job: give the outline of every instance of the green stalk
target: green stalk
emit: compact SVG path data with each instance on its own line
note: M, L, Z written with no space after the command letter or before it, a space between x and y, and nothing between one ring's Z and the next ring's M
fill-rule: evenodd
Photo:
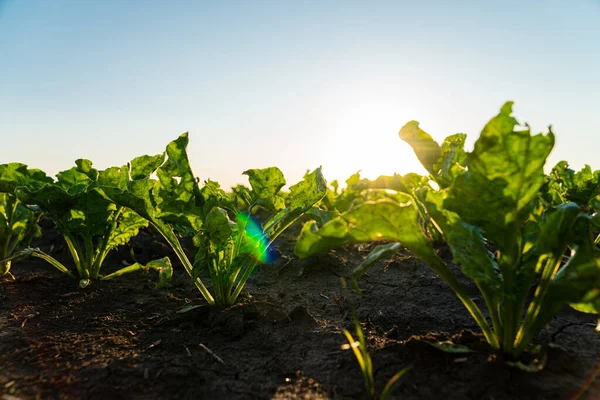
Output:
M238 282L231 296L230 300L230 304L233 304L237 299L246 282L254 271L259 261L253 256L249 255L244 261L243 265L249 264L245 269L243 274L241 278ZM249 260L249 262L246 261Z
M254 271L259 261L254 257L250 256L244 261L243 265L246 265L246 260L250 260L242 276L238 282L231 297L232 301L231 304L236 301L244 286L246 282ZM302 214L297 216L299 217L293 219L288 223L279 227L270 237L269 241L260 255L261 258L264 254L270 247L281 233L283 232L297 220ZM267 234L265 233L264 239ZM244 268L242 267L240 270Z
M5 244L2 248L0 252L0 258L2 259L0 262L0 276L8 274L10 270L11 264L11 260L3 260L8 257L10 253L8 251L8 243L10 238L8 237Z
M168 227L164 226L159 222L151 221L151 223L161 234L170 245L189 275L193 278L193 267L186 255L178 240L171 231L169 232ZM195 278L194 281L195 286L199 289L201 293L209 305L215 305L215 300L203 283L200 278Z
M232 278L232 283L235 287L231 296L228 296L229 300L228 303L233 304L237 299L247 281L254 271L259 261L254 256L248 256L244 261L241 266ZM263 238L269 237L269 241L260 256L261 258L281 233L291 226L303 213L301 213L296 218L292 219L286 224L281 226L270 235L265 231ZM243 269L244 271L237 284L235 284L238 275ZM235 248L239 249L240 245ZM239 241L241 244L241 239Z
M397 373L391 378L390 379L385 386L380 395L380 400L384 400L388 397L391 392L393 385L412 368L410 366L403 369Z
M88 234L84 240L84 247L85 255L84 253L85 263L85 268L87 275L87 279L97 279L99 276L94 276L92 268L94 259L94 250L93 245L92 236Z
M114 278L119 277L125 274L139 271L143 271L144 269L139 263L135 263L135 264L125 267L116 271L112 273L101 277L100 280L109 280Z
M117 222L123 211L125 207L119 206L118 210L113 214L113 218L110 227L103 237L97 249L95 254L94 261L91 268L93 276L98 277L103 262L110 250L108 247L108 243L111 236L117 225Z
M212 269L213 273L211 273L212 282L213 290L214 294L215 304L226 304L226 294L224 288L223 282L222 281L222 277L219 271L219 260L213 259L211 260L212 264Z
M493 333L499 343L503 342L502 341L502 336L503 330L498 308L497 307L498 303L496 298L492 291L488 290L488 289L485 285L475 281L476 284L483 298L491 318L492 319Z
M514 348L515 340L519 326L521 315L519 308L510 295L516 294L515 285L515 271L520 262L520 251L515 251L516 257L512 255L500 254L498 258L501 272L504 280L504 293L510 294L503 301L503 313L501 317L502 321L502 334L501 349L505 352L512 353Z
M82 267L77 246L69 235L64 234L63 236L66 242L74 262L80 278L84 279L88 279L90 277L85 275L85 271Z
M30 255L44 260L46 261L71 278L76 279L75 275L70 272L64 265L54 258L38 249L28 249L31 250Z
M12 234L8 239L7 241L6 252L5 254L12 254L15 252L19 245L19 241L17 240L11 241L12 238L13 240Z
M12 231L11 227L13 226L13 216L16 211L17 202L16 200L11 204L7 204L6 212L7 216L7 231L10 232ZM12 234L8 234L5 241L3 244L2 251L0 254L0 258L4 259L12 254L11 246L10 245ZM10 270L11 264L11 260L4 262L0 262L0 276L8 274ZM5 196L10 200L11 196Z
M436 256L434 257L427 257L427 260L423 259L430 267L435 272L446 282L467 309L478 325L481 329L488 343L495 349L500 349L500 344L496 336L492 331L487 321L476 304L471 299L463 286L458 281L442 260Z
M140 271L146 271L152 269L159 271L161 269L154 266L150 263L144 266L139 263L135 263L131 265L118 270L110 274L101 277L100 280L109 280L126 274L135 272Z
M541 311L553 278L560 267L562 256L562 252L559 256L553 255L539 262L545 262L540 282L535 292L534 297L529 307L524 321L519 331L515 340L515 346L513 350L513 355L516 356L520 354L530 342L537 333L537 329L532 329L537 325L537 321Z

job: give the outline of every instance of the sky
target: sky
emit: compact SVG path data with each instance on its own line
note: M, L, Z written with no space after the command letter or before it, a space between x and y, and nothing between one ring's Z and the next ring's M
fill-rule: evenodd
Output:
M194 172L202 180L215 179L225 187L248 181L241 173L246 169L279 166L291 185L300 180L306 171L322 165L325 178L344 180L359 169L370 179L382 174L423 172L409 146L398 138L398 131L408 120L415 120L438 141L457 132L467 133L470 148L485 124L507 100L515 100L515 116L522 122L528 122L537 134L552 126L558 140L547 167L565 158L575 170L586 164L600 168L600 0L461 1L243 0L234 1L156 0L0 0L0 163L19 161L52 174L71 167L78 158L90 158L98 169L122 165L138 155L159 153L182 132L190 131L189 155Z

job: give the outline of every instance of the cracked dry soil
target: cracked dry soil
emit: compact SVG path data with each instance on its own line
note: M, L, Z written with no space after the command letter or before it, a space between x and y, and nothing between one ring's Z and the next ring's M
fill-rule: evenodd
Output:
M158 290L154 288L155 275L130 275L108 282L94 282L90 288L78 289L76 283L39 260L24 260L14 265L15 281L5 279L0 287L0 399L366 399L362 377L352 353L339 348L345 341L341 329L353 327L338 277L349 276L356 263L367 255L370 248L352 247L302 261L292 257L297 229L281 237L276 244L277 262L264 266L251 278L241 303L224 311L201 307L187 313L176 313L185 306L204 304L180 265L176 265L171 288ZM360 282L366 293L352 296L369 341L378 391L396 371L410 365L412 369L396 386L392 399L600 399L600 381L594 377L600 367L600 335L595 330L596 318L566 308L535 340L547 350L546 366L541 372L529 373L507 366L492 355L465 309L440 279L408 253L399 253L389 260L378 262ZM141 262L173 253L150 231L144 231L128 245L107 259L105 273L124 260L131 262L130 248ZM66 247L49 222L44 222L44 240L35 244L68 264ZM422 339L443 340L450 338L475 350L467 354L446 354L425 343ZM462 279L480 305L475 286Z

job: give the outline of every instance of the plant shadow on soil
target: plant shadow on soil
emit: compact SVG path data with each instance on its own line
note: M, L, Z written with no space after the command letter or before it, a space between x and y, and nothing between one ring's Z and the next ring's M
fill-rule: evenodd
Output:
M23 260L12 266L16 280L5 279L0 286L0 394L2 399L297 399L366 399L362 376L352 352L340 350L345 341L341 329L354 326L338 278L351 275L353 268L368 254L369 248L357 246L304 260L293 258L293 247L298 231L296 227L276 241L277 262L262 266L250 280L238 305L222 310L206 307L182 267L176 264L171 288L154 289L154 274L134 274L79 289L76 282L55 271L41 260ZM547 363L541 372L527 373L494 360L471 318L451 290L424 265L407 253L400 253L388 260L378 262L359 283L366 293L352 296L371 349L377 390L381 390L389 378L402 368L412 365L412 369L397 384L391 399L600 399L600 381L594 377L600 366L600 335L595 330L595 317L566 309L539 335L535 342L547 346ZM106 260L106 273L124 260L131 262L130 248L141 262L167 255L176 260L168 247L148 229ZM44 241L35 244L68 264L66 247L49 222L44 221ZM425 343L423 339L440 341L450 339L476 350L466 354L446 354ZM477 304L482 305L474 285L463 279ZM201 305L187 313L177 313L188 305Z

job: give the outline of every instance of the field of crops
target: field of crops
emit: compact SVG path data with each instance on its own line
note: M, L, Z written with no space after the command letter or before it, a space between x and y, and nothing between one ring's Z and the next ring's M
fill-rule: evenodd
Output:
M196 179L187 156L188 134L182 134L157 155L143 155L122 166L99 171L85 158L54 178L16 162L0 166L0 399L66 398L354 399L358 398L453 399L600 399L600 338L598 318L600 307L600 171L570 169L568 164L544 165L554 145L554 133L533 134L513 118L510 101L485 126L471 151L465 151L465 134L453 134L439 144L413 120L401 127L399 138L409 144L429 175L405 174L363 180L357 172L344 185L325 181L326 166L307 172L303 180L282 191L287 182L278 167L245 170L249 183L226 190L216 182Z

